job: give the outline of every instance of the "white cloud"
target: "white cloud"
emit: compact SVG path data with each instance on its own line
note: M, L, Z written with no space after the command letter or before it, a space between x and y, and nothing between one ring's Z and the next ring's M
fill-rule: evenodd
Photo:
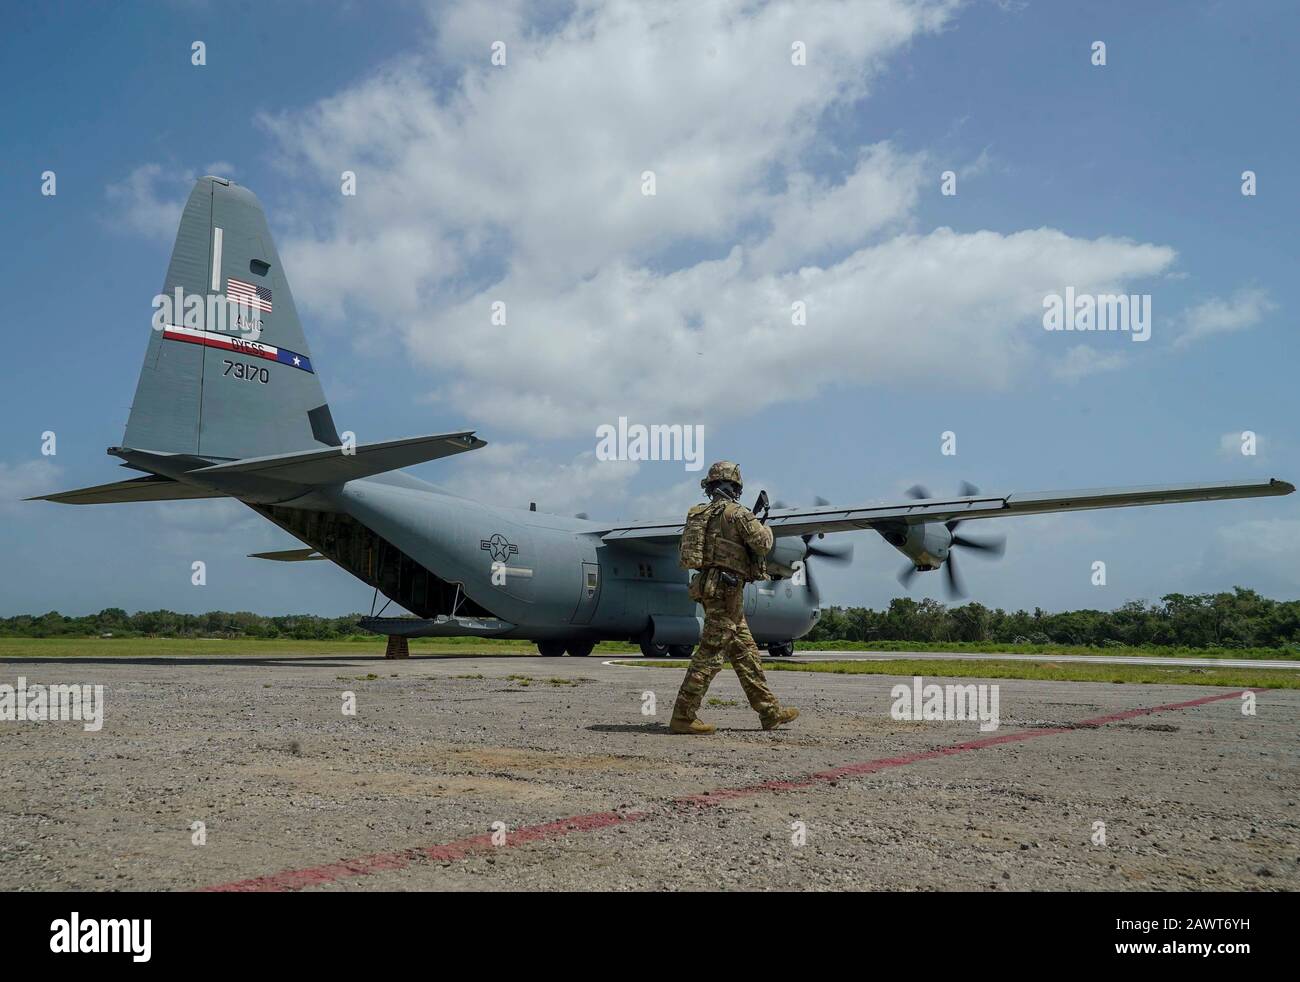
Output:
M186 569L194 559L210 562L233 549L252 552L281 541L285 534L265 521L251 509L232 498L209 499L165 502L121 507L149 508L154 518L153 546L169 555L184 558Z
M194 179L190 174L180 175L167 173L160 164L150 163L136 167L124 180L107 186L106 195L113 211L113 219L117 227L153 240L169 241L175 237L187 195Z
M174 239L187 199L198 177L209 174L233 179L237 169L229 162L215 161L204 165L200 171L150 162L136 167L124 179L107 185L105 194L110 206L110 219L115 229L157 241L170 242Z
M683 517L691 506L704 500L699 477L685 479L663 488L638 494L631 498L619 511L620 516L626 516L628 520L661 518L667 516ZM767 485L760 481L747 480L747 487L761 488ZM745 501L752 505L752 497L756 497L757 491Z
M1209 335L1240 331L1253 326L1276 307L1262 288L1248 287L1237 290L1230 299L1213 298L1192 307L1184 314L1185 328L1175 342L1175 347L1183 347Z
M437 485L455 494L501 506L526 508L529 502L536 502L539 510L564 515L587 514L592 520L615 519L622 521L683 516L691 505L704 500L700 482L704 472L684 474L681 461L601 461L594 456L596 437L592 435L593 451L584 451L559 464L526 445L517 443L493 443L479 451L457 458L454 470L436 479ZM753 474L746 477L747 499L752 500L761 488L767 488L771 497L780 498L776 483ZM669 477L669 483L646 491L647 483ZM716 454L706 457L711 464Z
M1246 431L1230 431L1221 436L1219 442L1219 451L1222 456L1232 459L1260 460L1263 456L1266 440L1262 434L1255 433L1254 440L1255 455L1251 458L1242 453Z
M907 235L859 250L837 264L782 274L756 274L747 267L741 246L726 257L662 275L612 261L595 275L562 289L537 287L511 275L487 291L449 309L432 312L407 335L415 356L444 372L446 398L484 424L519 426L553 436L620 415L646 421L714 424L786 400L805 398L831 382L1005 387L1032 363L1042 296L1067 271L1092 283L1156 271L1173 258L1170 250L1121 242L1075 240L1055 231L959 234L941 228L927 235ZM509 301L510 321L506 328L487 326L488 303L496 297ZM807 326L790 325L791 304L798 299L808 303ZM453 344L468 329L478 344Z
M770 227L764 238L746 252L748 265L758 272L791 270L799 261L862 243L879 231L906 220L914 208L924 176L921 157L899 155L886 142L863 150L855 169L841 184L831 185L801 171L788 176L786 190L772 198L767 208Z
M216 161L204 165L202 174L219 176L228 178L232 177L236 172L235 166L225 161Z
M984 147L973 161L963 165L959 169L959 174L962 180L982 176L991 171L996 162L988 147Z
M1083 343L1072 346L1064 357L1053 364L1051 370L1054 377L1067 381L1075 381L1093 374L1116 370L1131 363L1127 352L1123 353L1102 350L1096 344Z
M875 77L910 43L948 25L955 3L891 0L873 4L598 3L591 0L542 25L516 4L494 13L475 5L440 8L438 41L304 111L265 118L288 168L320 189L320 205L299 221L283 249L300 306L353 324L362 338L393 330L440 384L438 396L478 423L549 436L573 435L622 415L648 422L710 424L811 395L829 383L1005 388L1059 351L1038 326L1043 295L1071 282L1078 291L1111 292L1172 267L1172 248L1109 238L1079 239L1048 227L1009 233L914 230L917 194L934 169L926 156L883 143L860 148L837 138L833 120L869 96ZM1074 376L1110 366L1106 356L1069 354L1064 371ZM355 199L338 195L338 174L348 168L359 175ZM488 45L497 38L508 42L508 67L491 67ZM507 325L493 328L488 317L494 301L506 303ZM807 303L808 325L791 325L791 304ZM807 66L790 64L795 39L807 44ZM641 174L656 174L657 195L641 195Z
M495 256L504 241L514 267L562 281L592 273L613 254L640 262L683 240L713 242L724 255L737 228L763 218L776 190L771 177L791 174L816 141L818 117L827 107L861 95L888 55L920 33L937 29L947 18L952 3L890 1L869 6L829 2L758 7L741 4L629 3L583 4L553 29L512 38L507 68L489 66L487 43L498 27L465 36L471 56L453 92L441 91L432 79L447 67L444 58L412 56L299 115L266 120L291 159L335 183L345 166L358 173L358 196L337 213L329 238L380 239L397 227L439 230L468 253L483 249ZM790 45L795 38L808 44L809 64L801 69L790 64ZM414 277L433 286L443 277L433 264L415 262ZM641 173L654 170L659 192L653 199L641 196ZM444 15L452 25L481 16L456 5ZM382 311L386 290L374 289L370 296ZM469 29L455 27L457 41Z
M595 438L593 433L593 450L580 454L564 465L534 455L527 446L509 443L495 443L457 460L455 470L439 481L441 486L454 493L499 506L525 508L535 501L540 511L570 515L584 510L594 517L625 500L628 487L638 473L639 463L627 461L600 461L594 455Z
M61 470L47 458L43 457L14 464L0 463L0 511L16 512L23 508L31 509L33 505L23 503L23 499L62 490L57 486Z
M1204 566L1215 571L1222 583L1260 583L1279 591L1289 591L1291 596L1300 585L1300 566L1294 559L1300 552L1300 519L1278 518L1245 521L1216 529L1213 539L1207 548Z

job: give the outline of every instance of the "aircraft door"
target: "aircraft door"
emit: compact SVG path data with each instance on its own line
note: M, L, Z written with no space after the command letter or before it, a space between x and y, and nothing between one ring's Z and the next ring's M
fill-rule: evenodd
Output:
M600 564L593 562L582 562L579 600L571 620L573 624L589 624L599 601L601 586L601 577Z

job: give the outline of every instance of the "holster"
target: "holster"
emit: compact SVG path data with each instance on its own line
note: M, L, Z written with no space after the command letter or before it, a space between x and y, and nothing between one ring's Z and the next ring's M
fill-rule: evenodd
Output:
M733 588L744 583L743 578L737 574L717 567L712 567L706 570L694 574L691 578L688 585L688 597L695 602L699 603L706 599L716 596L724 586Z

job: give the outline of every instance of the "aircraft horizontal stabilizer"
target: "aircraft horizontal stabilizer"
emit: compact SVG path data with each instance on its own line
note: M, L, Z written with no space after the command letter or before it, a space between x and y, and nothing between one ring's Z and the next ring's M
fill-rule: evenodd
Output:
M123 503L225 497L222 492L180 483L165 477L151 475L144 477L63 492L33 497L24 500L45 500L60 503L75 504Z
M255 558L283 562L297 562L323 560L325 557L312 548L301 548L252 554L248 554L247 558Z
M210 481L229 476L265 478L300 485L325 485L342 483L485 447L487 443L475 437L472 431L438 434L355 446L349 453L342 446L237 460L201 468L190 472L197 479Z

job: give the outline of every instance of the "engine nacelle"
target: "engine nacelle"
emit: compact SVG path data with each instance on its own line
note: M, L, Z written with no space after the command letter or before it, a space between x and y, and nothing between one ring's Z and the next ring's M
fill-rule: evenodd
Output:
M773 547L766 558L766 563L770 578L776 579L792 579L795 571L795 563L804 561L808 547L800 536L788 536L775 539Z
M932 522L914 524L898 523L876 529L882 537L910 560L918 570L937 570L948 558L952 543L952 534L944 524Z

